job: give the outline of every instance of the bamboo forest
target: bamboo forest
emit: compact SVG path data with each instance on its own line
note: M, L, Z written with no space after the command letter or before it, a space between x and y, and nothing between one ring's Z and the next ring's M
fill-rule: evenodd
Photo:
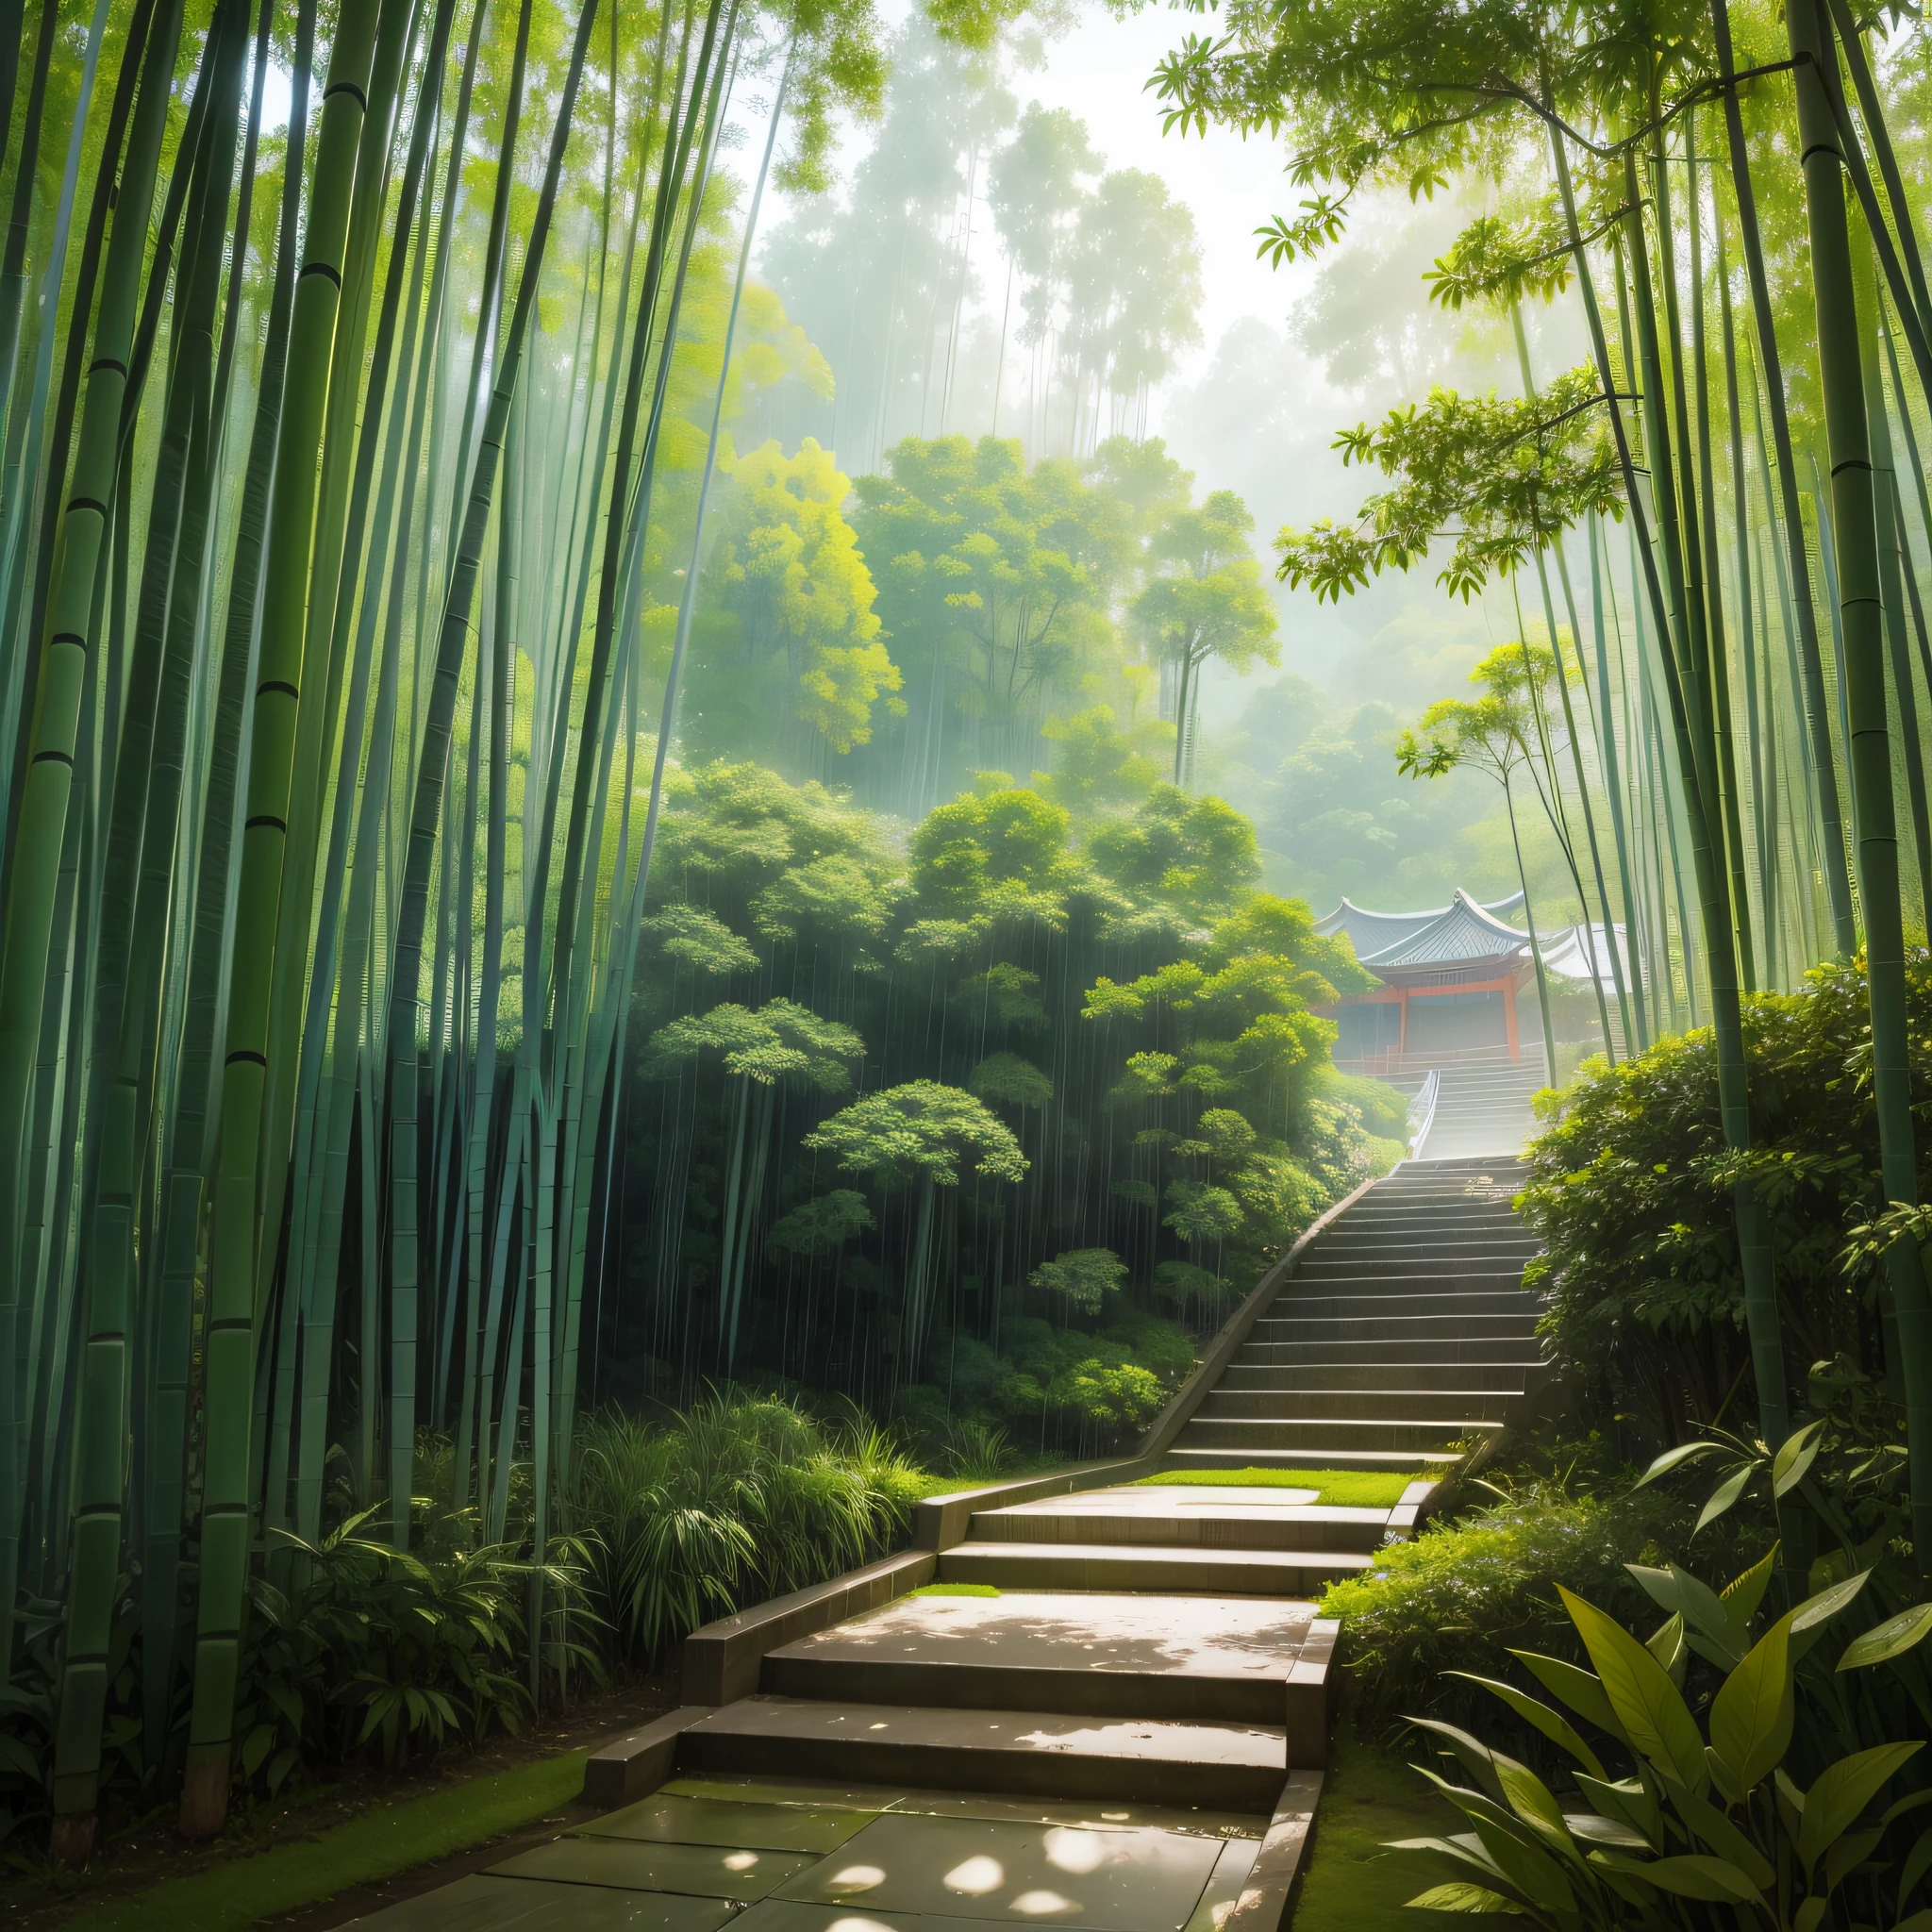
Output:
M1320 1753L1280 1732L1274 1782L1325 1764L1321 1829L1194 1825L1257 1847L1248 1891L1190 1893L1164 1932L1393 1925L1410 1904L1554 1927L1932 1927L1932 41L1916 8L1833 0L0 0L0 1907L25 1924L253 1924L363 1885L318 1927L392 1905L394 1872L508 1896L464 1849L591 1799L604 1739L661 1718L672 1743L596 1803L847 1804L730 1783L818 1776L816 1747L688 1742L758 1697L1176 1716L1022 1691L799 1690L804 1663L699 1664L783 1598L789 1645L849 1614L799 1607L930 1556L871 1597L1151 1591L1257 1632L1275 1598L1341 1634ZM838 1789L938 1788L1201 1807L1124 1771L1006 1786L939 1757L858 1762L822 1760ZM1019 1516L1099 1472L1183 1529ZM400 1823L486 1771L529 1795ZM397 1820L394 1853L311 1856L363 1817ZM1141 1932L1037 1889L1003 1910ZM557 1867L545 1886L684 1888ZM828 1850L781 1833L688 1843Z

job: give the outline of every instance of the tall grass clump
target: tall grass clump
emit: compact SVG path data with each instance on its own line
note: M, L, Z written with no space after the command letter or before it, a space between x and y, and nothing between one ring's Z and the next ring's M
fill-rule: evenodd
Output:
M614 1659L645 1667L695 1626L740 1607L821 1581L883 1552L903 1535L924 1481L888 1436L858 1416L826 1422L778 1397L721 1392L661 1423L608 1410L585 1418L565 1498L565 1514L586 1555L589 1604L607 1622Z

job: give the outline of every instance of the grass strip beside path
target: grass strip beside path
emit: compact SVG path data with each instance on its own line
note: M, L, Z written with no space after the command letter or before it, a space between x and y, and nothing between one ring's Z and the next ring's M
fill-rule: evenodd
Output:
M159 1926L194 1926L196 1932L231 1932L326 1899L357 1884L369 1883L477 1844L567 1805L582 1791L586 1752L575 1751L454 1785L399 1805L379 1807L314 1839L282 1845L77 1912L62 1932L149 1932Z
M1383 1932L1411 1921L1424 1926L1424 1914L1404 1912L1407 1903L1439 1881L1423 1860L1386 1850L1391 1841L1455 1832L1463 1821L1399 1755L1383 1752L1356 1734L1345 1716L1338 1724L1317 1816L1308 1864L1293 1916L1293 1932ZM1503 1928L1517 1922L1500 1915L1481 1913L1457 1918L1457 1926Z
M1414 1477L1407 1474L1366 1471L1260 1468L1186 1470L1166 1471L1138 1479L1138 1485L1189 1487L1274 1488L1317 1491L1320 1504L1340 1507L1393 1508Z

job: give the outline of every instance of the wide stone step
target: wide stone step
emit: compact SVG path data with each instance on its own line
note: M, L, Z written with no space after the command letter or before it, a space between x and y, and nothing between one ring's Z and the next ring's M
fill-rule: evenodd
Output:
M1271 1320L1257 1323L1247 1349L1313 1348L1319 1351L1355 1346L1385 1346L1404 1349L1433 1341L1485 1347L1505 1340L1541 1348L1535 1338L1539 1311L1532 1309L1488 1314L1353 1314L1330 1317Z
M1235 1365L1246 1369L1291 1369L1301 1374L1368 1377L1372 1386L1386 1386L1379 1377L1414 1368L1420 1374L1471 1374L1492 1365L1521 1376L1546 1365L1541 1341L1526 1331L1520 1335L1471 1340L1414 1339L1400 1334L1371 1341L1275 1342L1244 1346Z
M1299 1421L1323 1417L1352 1418L1360 1421L1406 1421L1458 1424L1464 1421L1506 1422L1510 1402L1521 1398L1522 1391L1449 1389L1434 1391L1408 1389L1249 1390L1219 1386L1208 1393L1196 1413L1199 1420L1248 1419Z
M1313 1606L1304 1600L1269 1605L1222 1598L1008 1591L995 1597L906 1597L855 1621L785 1645L765 1656L760 1686L764 1693L825 1703L1039 1711L1085 1716L1223 1720L1267 1724L1295 1720L1287 1690L1300 1662L1325 1668L1330 1625L1315 1630ZM1305 1747L1296 1761L1312 1761Z
M1195 1416L1183 1427L1178 1446L1212 1448L1342 1448L1351 1446L1392 1450L1442 1449L1459 1440L1501 1429L1501 1422L1439 1422L1333 1417L1271 1420Z
M1160 1509L1130 1512L1107 1508L1096 1499L1080 1496L974 1514L969 1534L974 1542L1071 1544L1212 1550L1374 1550L1383 1541L1391 1514L1387 1509L1353 1508L1273 1499L1294 1493L1262 1489L1249 1491L1161 1485L1142 1492L1162 1499Z
M1197 1594L1301 1597L1319 1592L1329 1580L1368 1568L1374 1558L1360 1550L1208 1550L1197 1547L1110 1547L1082 1543L1051 1544L966 1541L940 1554L938 1574L941 1581L989 1584L1003 1590L1129 1591Z
M1363 1246L1392 1247L1441 1246L1454 1248L1486 1241L1512 1248L1522 1243L1537 1244L1535 1239L1517 1219L1453 1221L1434 1215L1410 1222L1395 1217L1378 1217L1374 1220L1338 1222L1323 1232L1309 1250L1336 1248L1351 1250Z
M1368 1449L1330 1443L1311 1449L1253 1447L1214 1448L1182 1444L1166 1451L1162 1468L1177 1472L1221 1470L1255 1467L1282 1472L1337 1470L1412 1474L1419 1480L1431 1480L1448 1472L1460 1459L1461 1452L1454 1447L1412 1452Z
M1542 1307L1537 1297L1505 1279L1493 1286L1469 1287L1470 1277L1462 1277L1454 1291L1418 1292L1412 1280L1380 1286L1350 1280L1343 1293L1310 1292L1284 1297L1273 1307L1285 1312L1264 1315L1255 1324L1259 1339L1290 1339L1272 1334L1276 1323L1314 1320L1377 1318L1440 1315L1540 1315Z
M761 1695L730 1704L681 1733L679 1771L831 1779L855 1786L908 1786L1057 1797L1111 1798L1132 1803L1208 1806L1267 1813L1280 1790L1289 1768L1285 1725L1134 1719L1097 1720L1087 1715L800 1700Z
M1537 1359L1533 1355L1515 1359L1331 1360L1308 1359L1278 1363L1248 1360L1249 1349L1223 1374L1217 1391L1368 1390L1382 1391L1435 1391L1446 1389L1493 1391L1520 1394Z
M1430 1246L1376 1249L1366 1252L1332 1252L1319 1242L1299 1262L1294 1281L1360 1279L1430 1279L1474 1275L1518 1280L1534 1249L1508 1252L1486 1243L1467 1250Z

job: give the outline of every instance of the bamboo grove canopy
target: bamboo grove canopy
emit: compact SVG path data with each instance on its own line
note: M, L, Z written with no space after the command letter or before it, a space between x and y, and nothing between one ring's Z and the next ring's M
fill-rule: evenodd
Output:
M1932 1327L1907 1034L1907 923L1922 927L1932 889L1925 749L1932 678L1923 563L1932 528L1922 448L1932 381L1932 302L1924 267L1925 37L1901 9L1860 17L1842 0L1762 8L1712 0L1632 8L1517 0L1355 0L1289 8L1228 0L1213 33L1187 37L1156 80L1174 130L1223 125L1280 138L1306 199L1260 231L1263 254L1285 261L1336 241L1359 196L1390 186L1420 196L1454 180L1477 190L1484 208L1429 274L1436 301L1503 311L1515 329L1523 395L1474 397L1440 390L1337 437L1344 457L1387 479L1355 516L1280 533L1280 575L1335 598L1443 548L1440 583L1465 599L1503 578L1543 626L1540 671L1527 636L1491 655L1523 662L1477 701L1435 707L1403 741L1404 768L1416 777L1474 762L1504 783L1533 782L1591 924L1624 925L1644 966L1616 990L1626 1037L1639 1043L1688 1016L1714 1030L1724 1153L1761 1434L1774 1445L1788 1436L1791 1381L1761 1187L1776 1183L1755 1140L1740 1002L1756 989L1797 985L1808 961L1856 958L1868 979L1872 1083L1882 1164L1880 1320L1889 1372L1905 1394L1915 1547L1932 1570ZM1588 349L1581 366L1539 377L1530 363L1523 308L1558 304Z
M750 240L767 176L821 186L833 115L876 104L882 27L864 0L698 0L682 8L483 0L137 0L0 6L0 152L17 155L0 293L5 469L0 483L0 744L8 798L0 1041L0 1657L56 1637L54 1800L70 1855L92 1839L111 1688L137 1620L147 1740L170 1731L177 1667L192 1681L181 1820L197 1836L219 1826L228 1799L246 1603L265 1531L315 1537L344 1364L360 1363L360 1469L387 1454L393 1491L408 1498L418 1385L431 1364L459 1385L460 1496L500 1524L512 1456L526 1457L538 1522L570 1445L590 1219L642 895L654 838L674 705L691 600L641 623L645 573L690 583L727 391L752 378L731 360ZM937 30L985 46L997 14L946 0ZM728 175L723 135L734 107L769 131ZM382 1280L342 1335L339 1277ZM264 97L287 78L287 134L264 133Z

